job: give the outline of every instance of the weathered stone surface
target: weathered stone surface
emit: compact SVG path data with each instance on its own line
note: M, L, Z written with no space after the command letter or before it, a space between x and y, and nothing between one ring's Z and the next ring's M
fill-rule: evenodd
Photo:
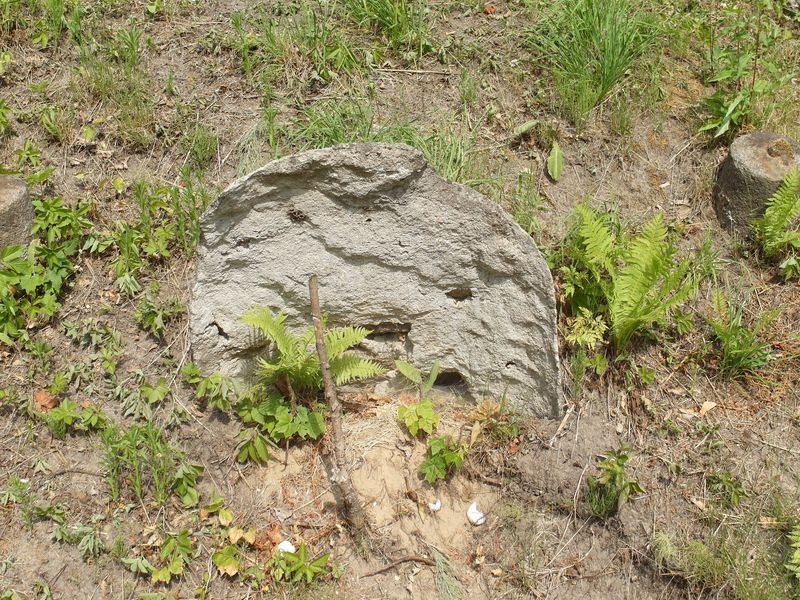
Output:
M5 175L0 175L0 248L10 245L25 244L30 241L30 232L34 215L34 210L24 180L16 177Z
M752 220L763 215L767 199L775 193L787 173L794 167L800 167L800 145L794 140L786 136L764 132L756 132L739 137L732 144L728 155L718 169L716 183L714 189L714 206L719 220L723 226L744 237L749 233Z
M354 144L307 152L275 161L230 185L205 213L190 312L190 333L194 361L203 369L247 377L259 348L251 330L239 322L243 312L255 304L288 313L290 325L301 327L310 323L307 282L313 272L319 276L321 302L333 325L363 325L376 332L365 345L366 351L391 365L394 358L406 359L427 371L435 360L440 360L444 379L455 383L461 377L472 396L481 399L487 390L496 399L505 392L511 405L530 414L555 415L559 408L559 379L554 292L550 272L532 240L499 206L469 188L445 181L428 166L420 152L403 145Z

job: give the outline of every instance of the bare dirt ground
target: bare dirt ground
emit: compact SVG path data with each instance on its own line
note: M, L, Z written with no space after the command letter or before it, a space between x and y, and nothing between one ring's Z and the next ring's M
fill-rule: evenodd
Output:
M655 47L578 130L559 116L546 70L526 40L527 33L548 8L543 2L430 2L433 51L413 61L388 48L384 37L352 24L343 5L311 2L309 6L358 49L359 66L323 74L297 37L276 60L258 60L248 75L243 58L268 53L253 40L237 43L236 14L245 16L245 30L256 36L259 14L280 28L302 19L304 3L213 0L208 2L80 1L62 3L65 23L75 5L83 8L80 44L62 27L43 49L35 40L46 13L38 2L0 2L0 51L10 51L14 63L0 78L1 99L13 109L10 131L0 138L0 164L13 167L26 140L41 149L41 165L55 168L49 184L35 193L61 196L69 206L88 199L97 231L136 217L133 182L142 179L171 187L186 184L181 167L193 167L210 195L265 161L309 146L366 138L399 122L446 140L439 154L462 155L452 176L483 191L519 218L519 175L528 176L536 193L524 223L542 248L554 247L567 230L571 208L588 197L594 206L616 210L624 223L639 224L658 211L681 233L679 245L688 253L710 239L719 264L689 308L696 327L686 335L664 327L635 343L631 358L656 372L651 384L627 380L623 366L572 385L568 344L562 341L565 415L555 419L515 419L512 434L479 440L458 473L433 487L422 482L417 470L426 446L408 435L394 417L401 397L345 394L347 460L373 528L368 542L355 544L338 512L323 461L327 442L306 441L273 453L267 466L236 462L238 418L206 407L179 375L190 357L185 314L169 322L162 341L141 330L133 316L141 296L119 294L111 268L116 251L80 254L54 319L30 328L31 341L53 348L42 355L21 344L0 346L0 514L0 591L24 598L337 598L764 599L797 598L796 583L783 567L790 553L784 531L800 518L800 343L800 300L797 283L786 283L746 245L719 229L710 201L714 171L727 149L696 131L703 118L698 100L709 92L701 77L704 48L691 27L718 3L646 2L667 24ZM59 373L68 378L60 399L98 407L110 421L130 426L116 391L163 380L170 393L155 406L153 419L191 463L202 465L199 506L185 510L174 495L164 504L137 501L130 493L111 500L100 436L72 431L59 440L32 408L34 394L52 385ZM760 373L731 381L718 373L704 322L713 288L726 283L742 293L746 318L777 310L767 333L772 359ZM125 63L116 36L135 21L141 33L138 66L146 99L136 113L119 98L87 84L85 53L95 39L112 66ZM642 487L612 518L595 518L583 498L587 477L598 475L597 461L622 442L632 446L625 474ZM277 583L261 578L274 549L269 533L307 545L312 556L330 551L335 570L310 585ZM145 556L155 565L168 534L188 530L192 543L191 558L168 585L134 573L120 559ZM193 261L178 254L149 264L139 278L161 283L160 297L189 302ZM65 335L64 322L110 328L121 337L114 378L103 372L98 347L77 343ZM239 557L239 577L221 574L211 556L226 545L230 526L255 530L257 538ZM780 108L762 120L762 127L799 137L795 79L780 93ZM104 549L86 554L79 544L50 539L58 525L46 508L60 508L67 526L90 525ZM444 390L435 400L444 431L459 435L472 408ZM565 172L557 183L546 177L545 161L553 139L558 139L565 157ZM356 106L343 125L320 124L309 132L309 108L331 115ZM203 510L216 493L234 516L232 525ZM215 140L205 159L193 134L200 126ZM487 515L485 524L473 527L465 516L472 501ZM58 135L43 125L41 114L56 106ZM782 21L793 49L798 23ZM11 27L2 6L25 16ZM514 128L535 118L539 124L520 136ZM427 508L439 498L441 511Z

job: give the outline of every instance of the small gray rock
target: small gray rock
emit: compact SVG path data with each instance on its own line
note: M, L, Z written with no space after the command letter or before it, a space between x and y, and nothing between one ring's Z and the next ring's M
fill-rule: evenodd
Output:
M390 367L395 359L405 359L427 372L435 360L441 360L441 384L461 384L474 399L507 397L510 405L524 413L550 416L559 413L560 402L555 300L551 275L532 239L499 206L472 189L444 180L427 165L421 153L404 145L352 144L302 153L272 162L229 186L203 215L196 273L190 308L190 334L193 359L203 371L221 371L247 379L255 356L263 351L251 330L240 322L241 315L255 304L288 314L288 324L300 330L310 323L307 281L314 272L319 276L322 310L329 313L330 325L361 325L375 332L364 344L364 351Z
M800 167L800 145L794 140L786 136L764 132L756 132L739 137L732 144L728 155L719 168L713 194L716 213L721 225L741 236L746 236L750 231L752 220L763 215L767 199L774 194L789 171L794 167Z
M34 209L27 191L26 183L22 179L7 175L0 175L0 248L10 245L27 244L31 238L30 233L34 216Z

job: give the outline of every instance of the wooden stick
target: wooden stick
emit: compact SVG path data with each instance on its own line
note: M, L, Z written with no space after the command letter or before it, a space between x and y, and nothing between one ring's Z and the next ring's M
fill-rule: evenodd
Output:
M406 562L417 562L431 566L435 566L435 561L429 558L416 555L411 555L398 559L387 565L376 570L370 572L361 576L361 578L367 578L387 571Z
M309 280L309 287L312 318L314 326L316 348L319 357L326 401L330 410L331 433L334 458L334 468L330 478L332 483L339 488L344 504L344 516L356 531L361 532L365 526L365 515L345 463L345 446L342 428L342 408L339 402L330 370L330 366L326 348L324 342L317 276L313 274Z

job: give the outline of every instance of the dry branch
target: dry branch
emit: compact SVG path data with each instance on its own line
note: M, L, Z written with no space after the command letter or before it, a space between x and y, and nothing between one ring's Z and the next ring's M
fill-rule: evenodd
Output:
M327 351L324 342L317 276L313 274L309 280L309 287L312 318L314 327L316 347L319 358L326 400L330 413L331 433L333 452L333 467L330 480L340 491L344 506L344 516L356 531L362 531L365 526L365 515L345 463L345 446L342 428L342 408L339 402L331 374Z

